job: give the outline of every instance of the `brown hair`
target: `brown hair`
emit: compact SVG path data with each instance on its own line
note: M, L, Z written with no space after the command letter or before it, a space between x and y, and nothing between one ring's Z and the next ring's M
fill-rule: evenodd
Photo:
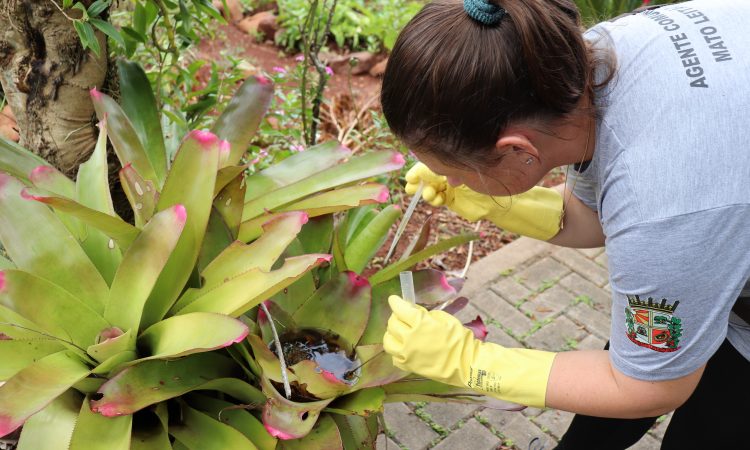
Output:
M574 3L568 0L506 0L493 2L508 12L497 25L485 25L470 18L465 11L461 0L437 0L425 6L402 30L393 49L384 75L381 98L384 115L393 132L410 147L431 153L446 163L463 166L492 163L488 160L501 133L510 123L521 121L545 121L563 118L574 110L585 93L593 93L593 54L583 39L579 13Z

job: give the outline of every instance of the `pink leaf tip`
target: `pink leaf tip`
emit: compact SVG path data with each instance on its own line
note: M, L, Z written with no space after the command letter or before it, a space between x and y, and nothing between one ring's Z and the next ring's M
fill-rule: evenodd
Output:
M194 130L189 133L189 137L194 139L206 150L210 149L214 145L215 145L218 138L215 134L209 131L205 130Z
M480 232L479 235L480 238L484 239L486 237L486 233L484 232Z
M32 195L34 194L29 193L27 188L21 189L20 196L23 198L27 200L32 200L41 201L45 198L44 197L38 196Z
M323 255L318 257L317 262L330 262L332 259L332 255Z
M90 94L93 99L97 101L101 100L102 96L102 93L95 88L97 87L95 87L90 90Z
M51 176L56 170L50 166L40 165L32 170L29 176L30 180L35 183L42 180L43 178Z
M102 415L106 417L115 417L120 416L125 414L120 411L115 403L101 403L97 401L91 401L91 411Z
M99 343L103 342L107 340L116 338L124 334L120 328L116 327L110 327L112 328L107 328L101 331L99 334L97 341Z
M376 199L376 201L380 203L384 203L388 201L389 199L389 191L387 187L383 186Z
M300 223L303 225L309 222L309 215L306 213L302 212L300 216Z
M335 374L325 369L321 369L321 374L324 379L332 383L341 385L342 384L346 384L346 383L334 375Z
M259 84L263 85L267 85L271 84L271 80L268 78L261 75L256 75L255 78Z
M282 440L286 440L295 439L295 436L277 429L269 425L264 423L265 428L271 436L275 437Z
M231 145L229 141L225 140L220 140L219 145L219 152L222 154L228 154L230 153Z
M243 328L243 331L234 339L224 345L227 347L234 344L242 342L248 335L249 333L249 328L244 324L242 324Z
M7 415L0 415L0 437L3 437L9 434L18 428L22 423L17 421L14 421L12 417Z
M352 286L352 289L360 289L364 287L369 286L369 281L364 277L358 275L354 272L348 271L347 275Z
M474 334L475 338L481 340L479 341L484 341L488 333L487 328L480 316L478 316L470 322L462 324L471 330Z
M6 284L5 273L4 271L0 271L0 292L2 292L5 290Z
M187 218L187 214L185 206L181 204L178 204L173 207L175 215L178 221L179 222L183 224L185 223Z
M450 284L447 278L444 274L440 274L440 284L443 289L449 292L454 293L456 292L455 288Z
M395 152L391 160L393 164L395 164L399 166L400 167L404 165L406 161L404 157L401 153Z

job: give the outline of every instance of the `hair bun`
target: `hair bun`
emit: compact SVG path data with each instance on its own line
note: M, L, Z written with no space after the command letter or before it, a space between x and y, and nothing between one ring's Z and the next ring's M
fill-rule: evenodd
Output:
M492 26L497 25L507 13L505 9L487 0L464 0L464 9L471 18L485 25Z

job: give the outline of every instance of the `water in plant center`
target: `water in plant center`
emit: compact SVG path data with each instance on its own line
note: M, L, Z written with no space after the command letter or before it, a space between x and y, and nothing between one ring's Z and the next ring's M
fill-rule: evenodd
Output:
M339 336L324 330L310 329L303 329L295 332L290 332L280 335L282 349L288 368L303 360L311 360L315 362L320 370L328 372L341 381L350 385L355 385L360 372L360 362L354 355L347 351L347 346ZM271 343L270 348L276 354L275 344ZM303 397L310 397L304 393Z

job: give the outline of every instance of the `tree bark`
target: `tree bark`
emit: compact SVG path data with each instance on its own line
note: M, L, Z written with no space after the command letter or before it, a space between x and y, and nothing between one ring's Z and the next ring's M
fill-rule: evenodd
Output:
M0 0L0 83L20 128L20 144L43 158L74 180L79 164L87 160L95 145L98 132L95 126L95 112L88 93L92 87L103 87L108 72L107 43L105 35L96 31L102 51L98 58L90 51L84 51L71 21L60 10L58 0ZM71 15L81 11L72 10Z

